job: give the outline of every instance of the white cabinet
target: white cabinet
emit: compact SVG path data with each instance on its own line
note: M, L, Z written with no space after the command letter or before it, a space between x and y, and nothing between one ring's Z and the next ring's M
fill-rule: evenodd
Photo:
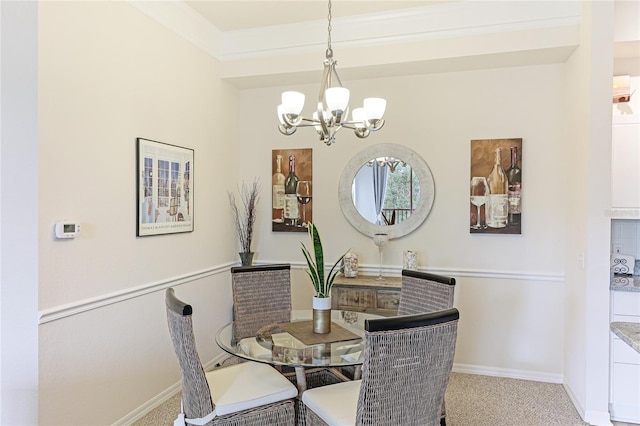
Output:
M635 423L640 423L640 354L612 333L611 340L610 402L609 407L612 420ZM612 322L616 321L631 322L640 322L640 292L613 291L611 301Z
M612 137L612 208L640 208L640 124L636 123L628 123L624 124L613 124Z

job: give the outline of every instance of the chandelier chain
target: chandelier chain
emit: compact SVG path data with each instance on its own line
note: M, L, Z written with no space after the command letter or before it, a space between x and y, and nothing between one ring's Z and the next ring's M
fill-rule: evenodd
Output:
M331 23L332 18L331 1L329 0L328 5L328 17L327 15L328 23L328 28L327 26L328 34L328 39L326 56L329 58L333 56L332 54L331 35L332 26Z

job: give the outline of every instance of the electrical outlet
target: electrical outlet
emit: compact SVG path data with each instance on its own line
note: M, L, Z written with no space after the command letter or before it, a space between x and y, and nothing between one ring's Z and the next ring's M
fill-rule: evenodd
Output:
M613 253L617 254L621 254L623 249L623 245L621 244L614 244L613 247Z
M585 268L585 256L584 252L581 252L578 257L578 267L582 270L586 269Z

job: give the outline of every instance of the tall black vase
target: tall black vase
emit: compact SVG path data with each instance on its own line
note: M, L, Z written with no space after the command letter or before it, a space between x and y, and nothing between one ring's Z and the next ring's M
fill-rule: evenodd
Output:
M244 266L251 266L253 262L253 260L254 252L241 252L239 254L241 261L241 265Z

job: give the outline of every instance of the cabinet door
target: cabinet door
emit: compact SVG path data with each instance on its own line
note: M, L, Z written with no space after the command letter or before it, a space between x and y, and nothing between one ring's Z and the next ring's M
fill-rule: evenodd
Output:
M612 143L612 207L629 208L636 208L640 207L640 124L633 123L631 124L617 124L613 125Z
M610 407L612 419L617 420L631 422L640 422L640 365L617 363L613 363L612 370L612 399Z

